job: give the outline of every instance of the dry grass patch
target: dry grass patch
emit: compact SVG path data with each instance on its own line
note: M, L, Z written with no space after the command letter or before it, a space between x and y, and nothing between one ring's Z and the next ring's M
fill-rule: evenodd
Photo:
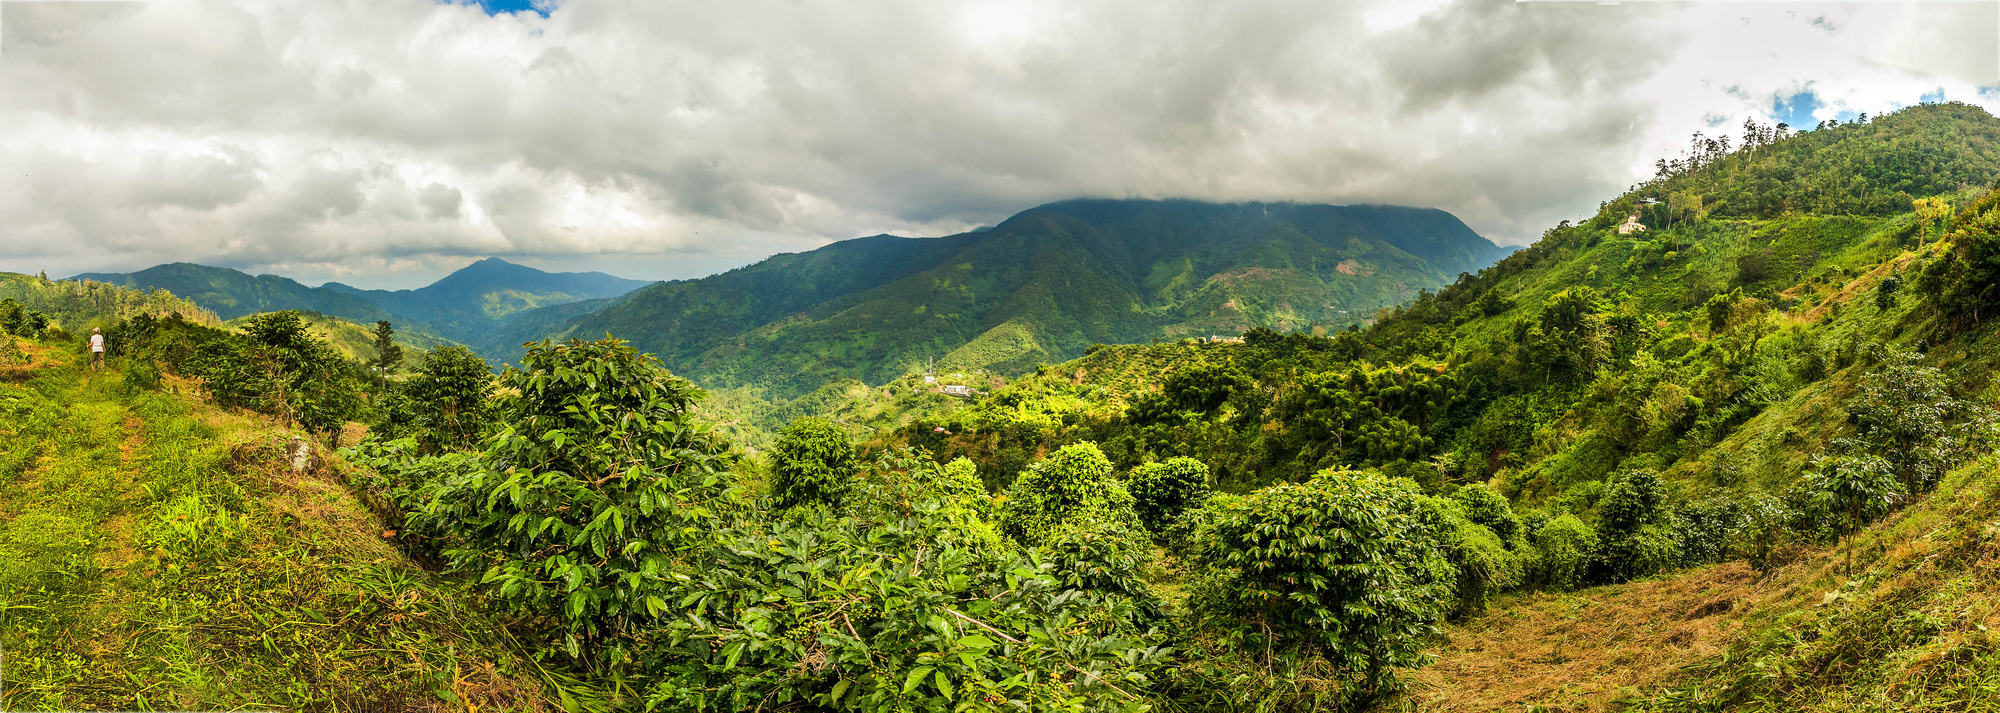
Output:
M1415 673L1408 701L1421 711L1482 711L1534 709L1561 711L1616 710L1620 701L1661 686L1685 666L1722 652L1741 630L1745 615L1774 594L1747 565L1737 562L1712 566L1669 578L1596 588L1570 594L1536 593L1497 606L1491 615L1446 628L1447 643L1436 663Z

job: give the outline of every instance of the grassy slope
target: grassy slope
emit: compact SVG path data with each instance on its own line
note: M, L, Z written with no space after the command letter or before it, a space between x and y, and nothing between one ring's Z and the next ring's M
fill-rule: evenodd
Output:
M295 433L171 393L124 394L116 373L92 374L74 369L66 352L37 348L39 368L9 371L14 380L0 388L0 536L0 645L6 652L0 707L8 710L117 709L459 710L478 709L550 710L557 707L532 660L517 654L501 623L485 613L479 598L414 566L384 541L379 523L342 485L337 463L294 474L283 465L282 444Z

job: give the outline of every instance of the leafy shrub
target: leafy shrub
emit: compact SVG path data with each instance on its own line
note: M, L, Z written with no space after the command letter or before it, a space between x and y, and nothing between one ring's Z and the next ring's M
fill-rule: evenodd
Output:
M135 359L127 362L122 371L122 387L129 393L157 390L161 382L161 377L159 371L153 364L146 360ZM4 357L0 357L0 363L4 363Z
M786 509L815 504L838 508L852 485L859 461L846 432L831 422L821 418L799 418L781 432L771 452L771 494L778 508Z
M1062 447L1043 460L1031 464L1010 487L1000 508L999 518L1003 533L1023 545L1038 546L1058 537L1064 527L1089 520L1116 520L1133 517L1133 498L1123 484L1111 477L1112 465L1094 443L1085 442Z
M1217 515L1208 532L1214 540L1210 564L1223 574L1195 595L1196 605L1238 648L1323 657L1353 678L1352 694L1361 699L1396 688L1395 669L1417 665L1436 624L1450 609L1455 571L1424 511L1423 499L1414 483L1369 473L1328 468L1303 484L1283 484L1257 491Z
M1220 515L1240 505L1243 496L1226 493L1211 493L1199 507L1190 508L1168 523L1162 536L1170 552L1196 562L1213 559L1213 538L1211 529Z
M1597 533L1573 515L1563 514L1549 521L1535 532L1533 539L1536 551L1531 567L1533 581L1544 588L1555 591L1572 591L1583 585L1592 563L1598 555L1599 541Z
M1848 538L1847 561L1850 572L1852 563L1852 534L1874 518L1886 512L1907 493L1896 477L1895 468L1890 462L1879 457L1864 455L1840 457L1816 464L1815 471L1807 476L1805 487L1813 496L1815 505L1838 518L1838 533Z
M709 553L726 501L727 445L694 421L690 408L703 393L618 339L541 343L530 347L519 368L504 373L495 427L476 468L464 473L431 473L435 490L408 516L412 529L433 534L456 546L443 554L456 570L475 572L500 601L530 615L553 617L572 656L601 655L601 663L615 665L632 660L630 631L668 611L669 574Z
M488 409L493 390L491 374L485 362L468 348L455 346L440 346L426 354L410 376L385 399L382 418L376 428L389 438L409 436L426 452L465 450L476 445L489 418Z
M1509 544L1488 527L1471 519L1462 500L1426 497L1422 502L1431 527L1438 534L1447 558L1456 566L1457 572L1453 588L1457 596L1456 614L1461 617L1478 615L1485 611L1491 595L1520 585L1524 575L1524 558L1518 553L1509 551Z
M329 344L310 335L306 324L297 311L285 311L257 315L246 324L245 330L258 354L276 374L268 384L278 386L276 393L267 394L267 403L281 415L296 421L309 431L336 434L343 425L361 413L359 366L343 357Z
M1471 484L1461 488L1452 496L1463 508L1465 518L1471 522L1486 527L1503 542L1511 542L1521 531L1521 523L1512 510L1511 504L1507 499L1484 484Z
M1176 457L1163 462L1146 463L1132 469L1128 478L1128 487L1135 501L1135 508L1143 524L1153 533L1162 533L1168 524L1188 509L1199 505L1206 500L1211 491L1208 466L1194 459L1185 457Z
M1731 549L1739 534L1746 525L1746 507L1735 500L1718 498L1696 503L1688 503L1675 507L1667 518L1679 556L1679 567L1699 566L1723 561L1732 556Z
M1129 518L1088 517L1062 528L1037 550L1044 561L1054 565L1051 572L1067 586L1075 589L1116 594L1134 598L1144 612L1150 615L1158 613L1158 603L1141 574L1150 560L1149 537Z
M1664 508L1664 488L1656 472L1649 469L1638 469L1623 474L1609 485L1597 505L1598 515L1599 564L1596 579L1608 582L1621 582L1666 571L1676 566L1680 559L1680 552L1671 529L1666 523L1668 511Z
M855 482L850 491L845 512L851 517L886 521L922 516L937 523L940 529L939 542L996 561L1007 556L1007 547L989 515L989 500L970 460L961 457L941 468L919 449L896 448L883 451Z
M978 474L977 465L967 457L960 456L945 465L939 472L939 487L942 492L955 498L978 501L984 501L989 496Z
M1934 489L1949 470L1986 447L1988 429L1993 419L1991 409L1977 402L1955 398L1950 392L1949 381L1941 369L1924 364L1922 356L1912 353L1876 349L1885 366L1861 379L1860 392L1845 403L1854 424L1855 436L1834 442L1837 449L1853 455L1867 455L1882 459L1910 496Z

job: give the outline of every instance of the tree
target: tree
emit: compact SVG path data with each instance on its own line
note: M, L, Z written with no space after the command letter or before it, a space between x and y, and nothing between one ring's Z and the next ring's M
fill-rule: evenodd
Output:
M1735 318L1736 305L1744 298L1739 287L1727 293L1721 293L1711 296L1704 305L1709 329L1711 335L1719 335L1731 326Z
M1944 230L1951 218L1952 208L1948 201L1936 198L1918 199L1913 202L1913 209L1916 214L1916 222L1918 229L1918 243L1922 244Z
M1567 288L1545 300L1539 322L1546 339L1556 348L1549 353L1555 361L1550 366L1573 378L1587 377L1610 355L1610 337L1602 300L1593 288L1585 286Z
M1875 304L1879 310L1885 311L1896 305L1903 281L1899 276L1890 275L1885 277L1878 283L1875 293Z
M1862 379L1858 393L1844 403L1854 427L1854 435L1834 441L1835 447L1849 454L1873 456L1885 460L1907 494L1913 496L1933 489L1949 470L1979 450L1983 440L1982 432L1993 417L1991 409L1974 401L1954 398L1944 371L1926 364L1920 354L1884 350L1879 356L1887 365Z
M357 367L325 342L312 336L306 323L296 310L260 314L251 318L244 329L251 342L249 353L245 355L250 370L264 370L267 389L260 399L266 410L277 412L312 432L328 434L337 444L339 430L347 421L361 414Z
M1888 510L1904 492L1890 464L1879 457L1863 455L1842 457L1821 465L1817 472L1809 475L1807 485L1817 503L1840 518L1839 525L1840 534L1846 539L1846 570L1852 572L1853 535L1864 524Z
M394 331L390 322L386 321L378 321L374 332L377 355L373 365L381 370L384 375L392 372L402 362L404 350L393 341Z
M477 444L489 418L489 401L493 392L492 375L484 361L469 349L461 346L442 346L427 352L410 377L397 386L384 401L382 421L377 425L387 437L415 437L425 453L470 449Z
M0 331L12 335L22 334L27 315L25 309L12 298L0 299Z
M1395 687L1394 669L1418 665L1437 623L1452 609L1456 569L1443 553L1439 534L1427 524L1417 485L1406 479L1392 479L1370 472L1327 469L1303 484L1283 484L1257 491L1217 515L1207 531L1213 540L1210 565L1220 573L1209 589L1196 593L1197 606L1245 648L1318 655L1354 676L1356 698L1366 699Z
M799 418L782 431L771 452L772 478L770 484L771 494L778 509L788 509L814 504L838 508L853 485L858 459L846 432L828 420L819 418Z

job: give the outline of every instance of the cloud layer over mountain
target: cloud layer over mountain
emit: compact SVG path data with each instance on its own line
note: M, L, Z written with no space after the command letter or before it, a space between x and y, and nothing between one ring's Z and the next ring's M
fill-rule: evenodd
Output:
M514 14L420 0L155 0L143 3L7 3L0 33L0 177L0 268L65 274L187 260L376 286L399 286L487 255L541 257L560 269L600 269L641 278L683 277L856 235L955 233L1048 200L1087 196L1394 203L1445 208L1499 242L1527 242L1554 221L1585 214L1697 129L1732 132L1745 116L1773 116L1777 100L1811 91L1822 118L1913 103L1923 94L1979 102L1978 84L1994 84L1993 8L1594 5L1489 1L1448 3L931 1L659 3L578 0Z

